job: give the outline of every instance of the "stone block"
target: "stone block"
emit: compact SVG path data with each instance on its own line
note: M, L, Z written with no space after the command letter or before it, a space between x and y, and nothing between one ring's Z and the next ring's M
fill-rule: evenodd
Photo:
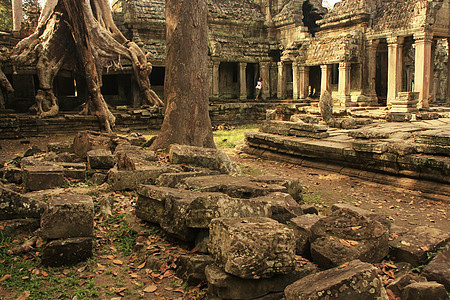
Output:
M414 266L418 266L424 264L427 260L427 253L431 252L435 252L441 247L450 242L450 233L436 228L432 228L425 226L419 226L407 231L399 232L396 238L389 242L391 249L391 255L398 261L405 261L410 263Z
M310 299L335 299L340 300L357 299L372 300L387 299L386 292L383 287L382 282L378 275L374 266L370 264L355 260L346 265L335 268L310 275L301 279L286 287L285 292L285 300Z
M174 166L166 166L155 164L150 164L150 162L147 166L143 166L131 171L121 170L114 168L110 169L108 173L108 181L112 186L114 190L136 190L140 184L154 184L156 180L161 174L166 173L170 173L175 172L179 169Z
M135 170L142 166L146 166L149 162L158 160L156 154L154 151L146 150L140 147L134 145L125 144L117 146L115 150L114 154L117 165L118 170Z
M279 293L284 291L285 287L300 279L317 272L318 270L316 266L308 261L299 259L295 261L295 269L290 273L283 275L276 275L270 278L254 279L244 279L232 275L225 272L215 264L208 265L205 270L206 276L208 283L208 294L219 299L254 299ZM280 299L282 296L274 299Z
M212 221L210 227L210 251L216 263L228 273L235 276L246 279L250 279L269 278L278 274L286 274L294 270L295 248L294 234L292 229L269 218L219 218Z
M62 166L63 168L64 176L68 178L76 179L84 181L86 178L86 164L84 163L59 163L58 165Z
M21 184L22 182L22 169L14 166L6 166L3 170L3 179L10 183Z
M18 193L6 187L0 183L0 220L6 220L26 218L39 218L45 209L45 203L39 200L34 199Z
M285 192L291 195L294 200L300 203L303 199L302 200L303 194L303 186L302 182L298 179L292 178L286 178L273 175L261 175L263 176L258 176L250 180L258 183L269 184L277 184L286 187L287 190Z
M86 260L92 256L93 246L93 238L84 237L82 238L76 238L60 239L52 241L45 245L42 251L41 263L45 266L56 267L68 265L73 265Z
M39 228L40 224L39 219L35 218L25 218L27 219L22 219L4 220L0 221L0 230L1 234L5 237L16 237L21 234L30 235Z
M63 142L51 143L47 144L47 151L50 152L54 152L58 154L60 153L69 152L67 153L73 152L73 143L69 141L65 141L67 142Z
M47 203L47 207L41 218L41 237L48 239L56 239L78 237L91 237L93 233L94 204L90 196L74 194L61 194L51 196Z
M423 300L427 299L434 300L445 300L450 299L445 288L443 285L436 282L420 282L418 283L413 283L405 287L402 293L401 300Z
M27 166L23 167L23 179L24 187L26 191L33 191L40 190L49 189L62 186L65 182L64 173L64 168L61 166L47 166Z
M261 182L249 176L216 175L218 176L204 176L184 179L180 185L181 186L187 189L196 190L203 192L218 192L226 194L234 198L238 198L247 199L266 195L273 192L287 192L287 188L278 184L273 184Z
M350 204L341 203L337 203L332 205L331 210L333 212L338 210L345 209L350 210L360 215L368 217L368 218L379 222L389 229L391 226L391 222L386 216L379 214L374 213L370 211L354 206Z
M251 199L260 202L268 206L270 213L269 217L279 222L284 224L288 223L291 219L304 214L300 205L294 200L292 196L286 193L275 192L267 195L262 196Z
M107 170L113 167L115 163L114 157L111 152L110 150L102 149L94 149L96 150L91 150L87 152L87 160L89 169L107 169Z
M300 216L290 219L290 226L294 231L296 243L296 250L297 254L304 256L309 256L310 252L309 250L310 246L311 232L311 227L323 217L315 214L307 214Z
M448 292L450 292L450 249L448 249L440 252L423 270L422 274L430 281L435 281L439 283L444 285Z
M78 132L74 139L73 144L73 150L75 154L79 157L83 159L87 157L87 152L96 149L101 149L108 150L115 149L117 145L129 143L127 139L119 136L115 134L109 134L86 130Z
M410 284L420 282L424 282L428 280L425 277L418 274L411 272L409 272L401 276L396 275L396 278L390 283L386 286L386 289L391 291L396 297L401 297L402 292L406 286Z
M311 240L311 254L314 261L322 268L331 268L356 259L367 262L375 263L381 261L389 252L388 240L389 230L379 222L357 213L349 209L341 209L334 212L329 216L318 221L311 228L312 235Z
M196 286L202 282L206 281L205 268L209 265L213 263L213 258L209 255L199 255L183 255L179 256L176 262L177 268L177 276L181 278L191 286Z
M175 145L171 145L169 152L169 159L171 163L176 164L189 164L214 170L218 170L222 173L227 174L241 174L241 170L236 163L231 161L228 156L224 151L215 149L181 145L173 144Z
M156 185L174 188L184 179L186 178L203 176L214 175L218 175L219 173L215 171L205 169L204 171L194 171L186 172L168 173L162 174L158 177L156 181Z

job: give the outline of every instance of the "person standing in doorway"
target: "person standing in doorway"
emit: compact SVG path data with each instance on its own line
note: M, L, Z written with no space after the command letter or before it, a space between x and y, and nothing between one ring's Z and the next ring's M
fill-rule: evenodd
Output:
M263 83L263 81L261 77L259 77L255 88L256 90L256 96L255 100L258 100L261 95L262 91Z

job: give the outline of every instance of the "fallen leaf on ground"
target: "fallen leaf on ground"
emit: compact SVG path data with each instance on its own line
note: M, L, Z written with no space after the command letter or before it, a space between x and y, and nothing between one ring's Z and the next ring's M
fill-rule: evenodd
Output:
M113 263L117 265L123 265L123 261L116 259L112 261L114 262Z
M0 282L6 281L7 280L11 278L11 275L7 274L8 275L4 275L0 280Z
M419 247L424 251L429 251L430 249L426 246L422 246L424 247Z
M347 262L343 264L338 267L340 269L342 269L348 266L349 264L349 262Z
M141 269L145 267L146 263L147 262L144 262L138 266L137 269Z
M30 294L30 291L25 291L22 295L15 299L18 300L24 300L28 298L29 298Z
M143 291L147 293L152 293L156 291L157 290L157 286L155 285L150 285L146 287L146 289L145 287Z

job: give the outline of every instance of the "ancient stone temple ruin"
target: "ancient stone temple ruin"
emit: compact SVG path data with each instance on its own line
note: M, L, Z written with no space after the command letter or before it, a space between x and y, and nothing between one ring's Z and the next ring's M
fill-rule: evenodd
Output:
M435 1L417 0L412 1L344 0L328 11L319 0L208 0L209 10L209 30L210 96L212 100L254 99L254 86L259 76L263 79L263 98L300 100L318 98L326 89L332 94L336 106L347 108L358 106L386 106L396 111L412 111L432 105L449 105L449 69L450 5L448 0ZM127 38L135 42L150 55L153 68L150 78L153 89L163 98L164 90L165 56L165 1L135 0L117 0L112 4L115 22ZM131 79L131 66L124 60L121 68L111 68L103 77L102 93L112 107L123 105L138 107L141 101L136 82ZM13 70L6 61L3 69L17 91L13 94L3 95L6 108L26 112L34 100L36 76L33 66L26 66ZM62 110L73 110L84 102L86 88L76 75L68 71L61 71L55 80L55 89ZM1 33L1 45L3 49L11 48L17 41L11 34Z

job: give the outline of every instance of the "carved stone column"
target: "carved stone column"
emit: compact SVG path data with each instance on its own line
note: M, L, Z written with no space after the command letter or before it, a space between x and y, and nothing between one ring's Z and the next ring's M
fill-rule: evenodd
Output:
M321 96L325 90L330 92L331 80L332 69L332 65L321 65Z
M367 52L368 53L367 58L367 72L368 76L367 83L367 96L376 98L376 61L377 49L379 44L379 40L371 40L368 45Z
M240 99L243 100L247 99L247 95L246 76L246 71L247 63L241 63L243 62L239 63L240 77Z
M300 79L299 88L299 97L300 99L304 99L308 96L309 76L309 67L305 66L301 66L300 68L299 66L299 74Z
M387 105L390 106L392 101L396 99L398 95L398 92L401 92L402 78L402 62L403 60L402 55L403 43L404 37L393 37L387 39L388 45L388 82L387 101Z
M293 61L292 66L293 90L293 99L298 99L299 97L299 68L298 63L294 62Z
M284 62L278 62L278 79L277 94L277 98L280 99L285 99L286 97L286 78Z
M219 72L220 62L218 61L213 61L212 80L212 95L214 98L218 98L219 96Z
M21 24L23 19L22 0L12 0L12 9L13 27L13 31L20 31L21 29Z
M450 105L450 61L447 64L448 69L447 74L447 83L446 96L445 94L446 100L446 104ZM450 48L449 46L447 57L449 57L449 61L450 59ZM448 45L450 46L450 42L450 38L448 38Z
M338 91L339 99L341 103L342 106L346 106L350 103L351 99L350 92L350 77L351 63L347 62L341 62L339 65L339 74Z
M261 77L263 80L263 85L262 96L264 99L268 99L270 96L270 62L260 62L260 71Z
M414 90L419 93L419 108L424 107L429 107L430 87L431 73L432 39L432 35L426 33L414 34L415 46L415 71Z

